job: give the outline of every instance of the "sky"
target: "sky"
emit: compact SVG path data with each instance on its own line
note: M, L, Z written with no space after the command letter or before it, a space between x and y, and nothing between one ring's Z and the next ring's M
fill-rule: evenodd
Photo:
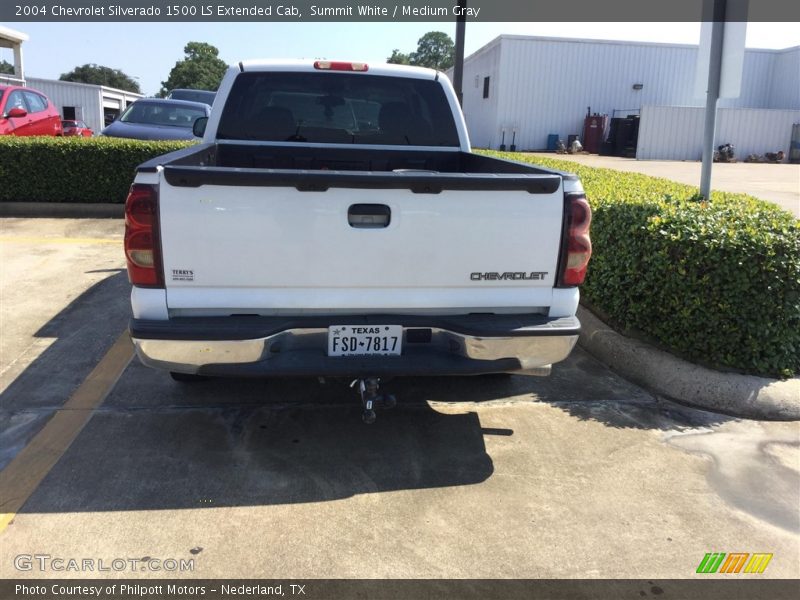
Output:
M369 22L347 23L144 23L3 23L3 25L30 35L23 45L25 76L54 79L80 65L93 63L119 69L138 80L145 95L155 95L176 62L184 58L183 48L188 41L208 42L217 47L223 60L228 63L255 58L320 58L383 62L395 48L403 52L415 51L418 38L430 31L443 31L455 39L455 24L446 22L424 23L383 23ZM697 44L700 36L700 23L467 23L464 52L468 56L501 34L507 34ZM800 45L800 28L797 23L749 23L746 46L752 48L783 48ZM0 59L14 61L10 50L0 49Z

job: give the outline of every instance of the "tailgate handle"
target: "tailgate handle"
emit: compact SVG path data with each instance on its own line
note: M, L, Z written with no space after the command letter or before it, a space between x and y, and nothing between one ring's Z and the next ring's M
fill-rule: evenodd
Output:
M389 225L391 218L391 212L388 206L380 204L354 204L349 207L348 212L348 222L351 227L360 228L385 228Z

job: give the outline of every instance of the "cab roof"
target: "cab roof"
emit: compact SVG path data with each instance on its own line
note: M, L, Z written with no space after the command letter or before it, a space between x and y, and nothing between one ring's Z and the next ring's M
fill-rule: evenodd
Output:
M262 59L252 59L239 62L238 66L241 72L275 71L317 72L356 73L364 73L363 71L329 71L319 70L314 67L315 60L308 59L290 60ZM373 63L361 61L343 61L336 59L323 59L327 62L348 62L364 64L368 64L368 69L365 73L374 75L403 77L434 80L445 74L433 69L421 67L383 63Z

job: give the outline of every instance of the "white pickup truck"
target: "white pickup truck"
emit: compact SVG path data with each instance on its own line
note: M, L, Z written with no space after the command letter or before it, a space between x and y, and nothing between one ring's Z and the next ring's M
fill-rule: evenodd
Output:
M349 376L362 380L361 391L375 389L378 377L405 375L459 375L510 372L546 375L552 364L568 357L581 328L575 314L591 250L589 236L590 210L577 176L472 153L463 116L449 79L434 69L328 61L249 61L230 67L221 85L210 118L194 124L202 143L140 164L126 204L125 250L132 289L131 339L143 364L168 371L178 380L207 376Z

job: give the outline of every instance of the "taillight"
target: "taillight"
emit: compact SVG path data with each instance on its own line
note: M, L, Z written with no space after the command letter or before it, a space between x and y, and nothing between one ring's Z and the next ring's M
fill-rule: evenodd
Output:
M158 200L156 188L152 185L134 184L130 188L125 207L125 238L124 243L129 279L133 285L145 287L164 287L163 270L161 260L158 217Z
M363 72L369 71L367 63L335 61L318 60L314 62L314 68L320 70L352 71Z
M558 282L558 287L568 287L581 285L584 280L591 255L592 249L589 231L591 220L591 209L583 193L567 193L565 197L565 240L561 255Z

